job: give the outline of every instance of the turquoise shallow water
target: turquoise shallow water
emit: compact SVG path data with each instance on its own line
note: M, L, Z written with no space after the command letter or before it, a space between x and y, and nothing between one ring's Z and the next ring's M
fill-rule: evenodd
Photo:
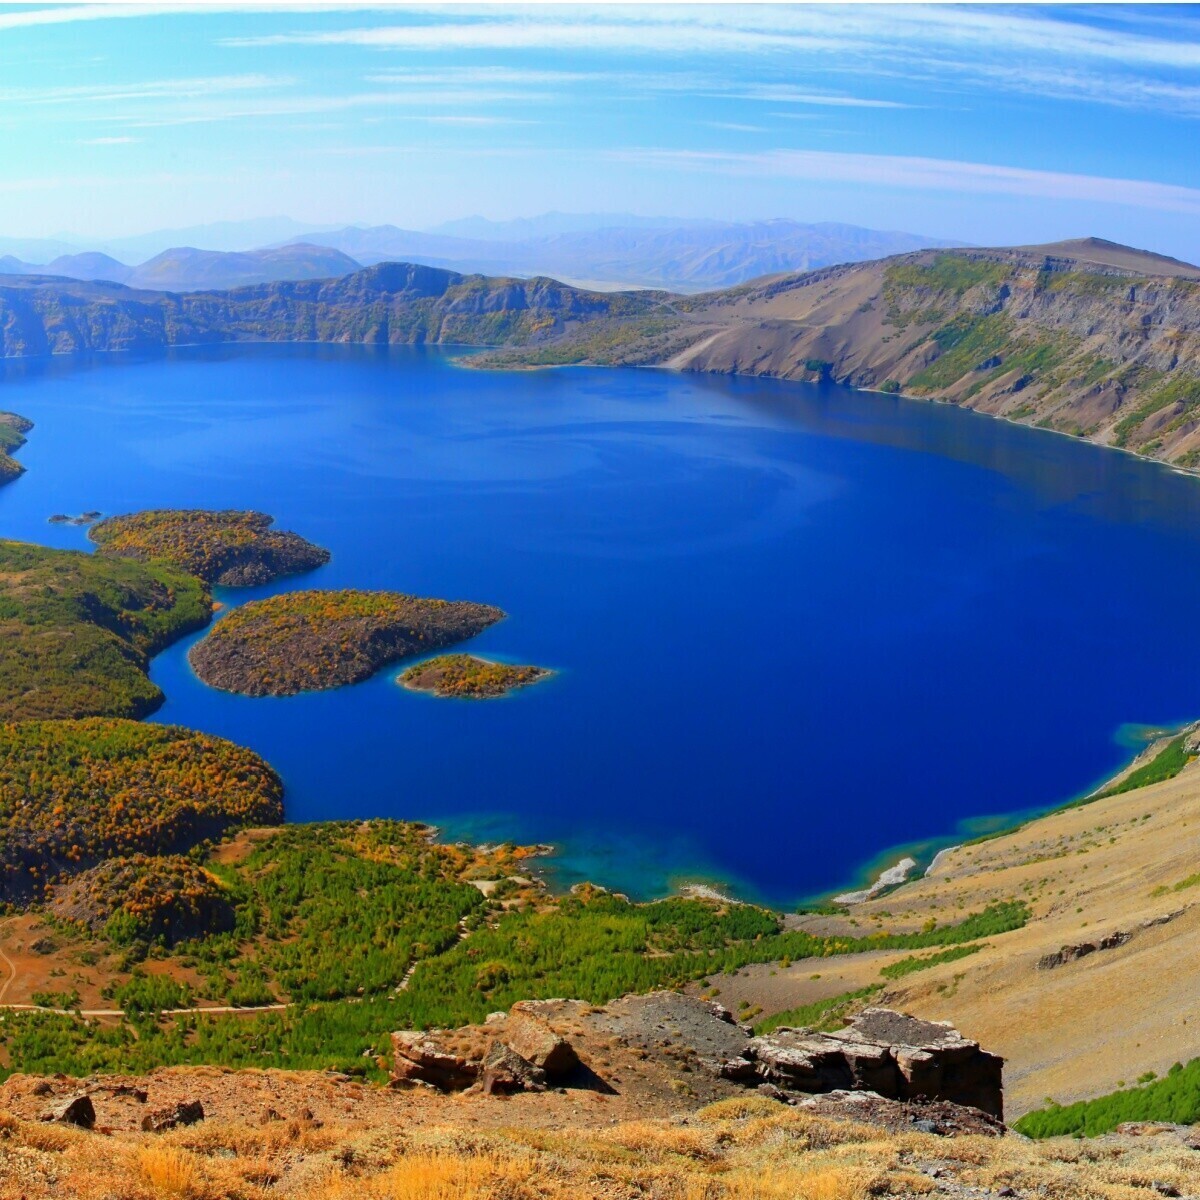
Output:
M21 456L29 473L0 492L0 533L62 546L87 547L83 531L47 525L50 513L170 506L258 507L334 552L329 566L283 586L380 587L500 604L510 617L469 645L478 652L555 668L555 679L496 703L443 702L398 688L394 668L353 689L260 701L211 691L189 672L185 642L157 658L152 673L169 698L157 716L251 744L282 771L292 820L383 815L434 820L456 836L555 842L554 875L563 885L588 877L644 897L697 878L782 903L848 884L889 846L944 841L966 820L1046 806L1074 795L1128 758L1127 724L1168 725L1200 714L1200 647L1192 630L1200 592L1200 488L1195 480L1114 452L947 408L826 387L606 369L494 374L463 370L432 350L278 346L188 350L153 359L47 360L4 365L2 404L38 422Z

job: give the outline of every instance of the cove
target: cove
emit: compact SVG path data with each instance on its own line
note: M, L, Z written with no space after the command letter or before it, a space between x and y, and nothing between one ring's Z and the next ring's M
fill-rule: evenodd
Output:
M454 838L554 842L553 880L563 887L587 877L640 898L664 894L682 881L713 882L779 905L854 884L863 867L895 845L939 845L987 815L1042 809L1079 794L1129 757L1121 733L1132 723L1165 726L1200 716L1200 642L1192 632L1200 594L1200 485L1165 466L947 407L823 386L606 368L492 374L463 369L438 350L297 345L185 349L158 356L6 362L0 404L37 422L19 456L28 474L0 491L0 535L87 549L85 531L46 524L50 514L189 506L258 508L333 552L331 564L282 587L373 587L498 604L510 615L463 649L555 670L555 678L497 702L444 701L401 689L395 667L356 687L283 699L247 699L207 689L188 669L186 640L156 658L152 674L169 698L153 719L202 729L254 747L283 774L289 820L389 817L430 820ZM230 605L280 588L218 593Z

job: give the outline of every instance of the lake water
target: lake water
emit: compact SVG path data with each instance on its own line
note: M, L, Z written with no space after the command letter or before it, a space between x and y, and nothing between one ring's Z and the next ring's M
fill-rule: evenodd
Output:
M50 513L190 506L258 508L333 551L330 565L282 587L379 587L501 605L511 616L470 644L471 651L555 668L556 678L499 702L444 701L400 689L395 667L356 687L283 699L247 699L208 689L189 672L185 641L156 658L152 674L169 699L157 716L252 745L282 772L291 820L384 816L431 820L457 837L555 842L557 883L588 877L644 898L686 880L716 881L779 904L852 883L898 845L936 845L985 816L1044 807L1076 795L1129 757L1127 723L1170 724L1200 715L1200 485L1165 468L1063 438L938 406L826 387L624 370L487 373L461 369L434 350L295 346L184 350L160 358L6 363L0 404L38 422L20 456L29 473L0 492L0 535L84 549L85 531L47 525ZM218 594L236 604L276 588Z

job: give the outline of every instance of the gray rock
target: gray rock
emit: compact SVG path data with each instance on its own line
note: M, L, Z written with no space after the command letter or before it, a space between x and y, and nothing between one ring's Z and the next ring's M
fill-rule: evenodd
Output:
M90 1097L83 1093L78 1093L61 1100L50 1108L42 1117L43 1121L74 1125L89 1130L94 1127L96 1118L94 1106Z
M545 1091L547 1084L547 1073L505 1044L497 1041L491 1047L482 1062L482 1089L485 1094L510 1093L520 1091Z

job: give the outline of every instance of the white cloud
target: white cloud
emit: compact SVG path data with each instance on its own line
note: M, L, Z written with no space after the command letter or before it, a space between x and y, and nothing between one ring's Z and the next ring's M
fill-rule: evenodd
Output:
M1098 202L1200 216L1200 189L1152 181L1112 178L931 158L780 149L753 153L713 151L634 149L610 152L622 160L676 168L839 183L868 184L872 186L976 194L994 194L1056 200Z
M143 139L127 136L105 136L83 139L79 139L77 144L93 146L122 145L141 142Z

